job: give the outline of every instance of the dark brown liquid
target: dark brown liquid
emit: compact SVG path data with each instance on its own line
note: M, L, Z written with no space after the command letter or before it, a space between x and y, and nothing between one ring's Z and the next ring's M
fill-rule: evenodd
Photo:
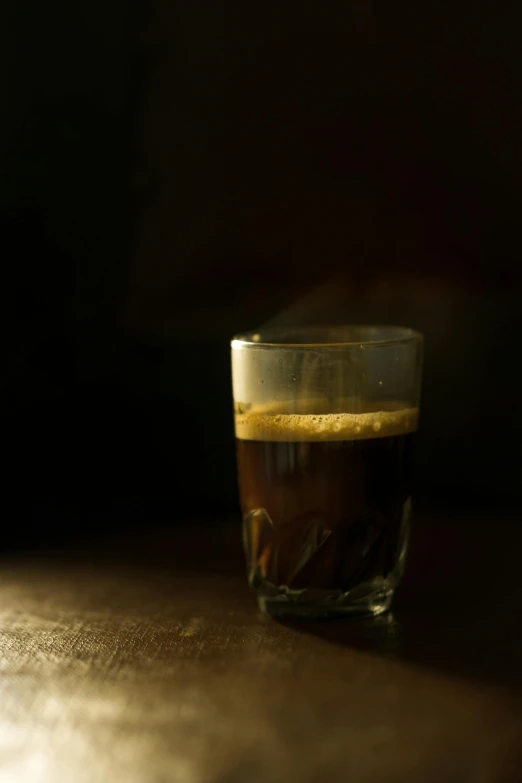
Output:
M344 592L377 577L387 578L396 568L407 527L410 490L410 456L412 433L356 440L290 441L237 440L237 451L241 502L245 523L245 544L249 561L251 582L257 587L265 585L284 585L291 590L313 588Z

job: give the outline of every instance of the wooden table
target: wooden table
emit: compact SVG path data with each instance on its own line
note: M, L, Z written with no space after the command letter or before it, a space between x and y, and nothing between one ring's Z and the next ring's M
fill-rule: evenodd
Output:
M375 619L284 625L260 616L245 582L237 526L203 526L115 538L64 551L4 556L0 565L0 779L3 783L196 782L242 783L281 782L428 783L520 783L522 779L522 691L521 576L522 528L507 519L428 521L416 525L407 579L392 613Z

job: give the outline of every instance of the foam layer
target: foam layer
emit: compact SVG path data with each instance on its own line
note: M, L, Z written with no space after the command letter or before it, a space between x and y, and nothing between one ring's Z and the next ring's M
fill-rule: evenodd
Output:
M236 437L243 440L270 441L337 441L370 439L410 433L417 429L418 409L410 408L400 410L359 413L301 414L278 414L259 412L235 413L235 425Z

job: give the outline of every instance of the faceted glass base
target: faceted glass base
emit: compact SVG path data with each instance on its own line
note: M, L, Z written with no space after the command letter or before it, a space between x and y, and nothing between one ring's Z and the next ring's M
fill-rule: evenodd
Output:
M403 575L410 527L410 499L403 504L401 516L394 520L394 525L387 524L387 518L366 518L330 529L315 518L300 526L276 525L264 509L258 509L245 515L243 522L243 539L247 562L248 582L257 594L260 610L274 617L307 619L364 615L376 616L388 610L395 590Z
M338 597L334 600L329 600L327 594L323 597L317 595L312 603L299 600L292 600L291 595L282 595L275 597L268 597L258 594L258 601L261 611L275 618L300 619L314 619L369 615L376 616L389 610L393 596L393 590L387 590L354 600L348 594Z

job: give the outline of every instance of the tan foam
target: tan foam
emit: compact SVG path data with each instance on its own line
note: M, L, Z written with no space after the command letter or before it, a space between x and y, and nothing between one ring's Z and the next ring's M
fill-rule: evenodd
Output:
M418 415L418 408L409 408L399 410L377 411L360 413L298 414L278 414L262 412L235 412L235 425L236 437L243 440L270 441L337 441L369 439L410 433L417 429Z

